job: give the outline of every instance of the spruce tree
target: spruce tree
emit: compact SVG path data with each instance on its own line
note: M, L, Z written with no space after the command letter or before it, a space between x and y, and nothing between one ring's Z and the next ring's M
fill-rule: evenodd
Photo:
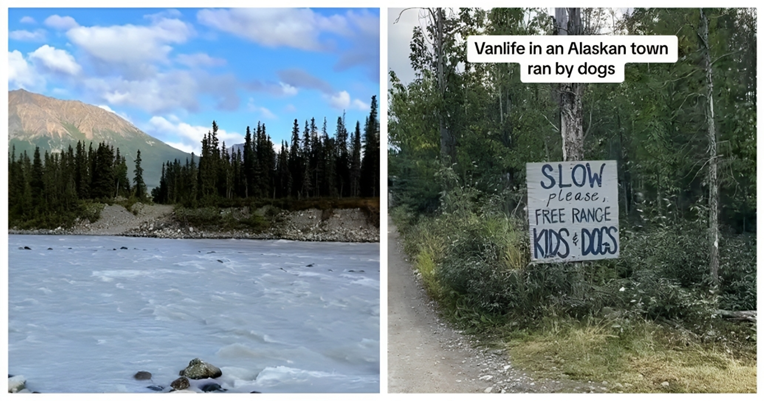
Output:
M376 96L372 96L370 114L366 122L364 132L364 154L361 169L361 177L362 195L374 197L378 195L379 187L379 122L377 119L377 105Z
M295 119L293 125L291 144L289 151L289 167L292 184L291 189L291 196L298 196L301 191L302 179L302 168L300 143L298 119Z
M142 176L143 172L141 165L142 160L140 150L137 150L137 153L135 161L135 167L133 183L134 183L135 196L140 200L144 199L146 195L146 186Z
M360 125L357 120L353 139L352 160L350 175L351 184L350 188L352 197L360 197L361 158L361 140Z

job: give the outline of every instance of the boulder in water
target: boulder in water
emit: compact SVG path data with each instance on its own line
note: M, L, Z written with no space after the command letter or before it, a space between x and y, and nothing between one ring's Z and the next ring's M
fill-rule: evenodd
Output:
M139 380L149 380L152 378L152 374L150 372L144 371L139 371L134 375L134 379Z
M200 388L203 392L224 392L228 390L222 388L218 383L209 383L207 384L206 384Z
M185 377L180 377L171 383L171 387L176 390L183 390L189 388L190 386L189 380Z
M147 388L152 390L155 391L163 391L164 389L164 387L159 385L149 385L151 386L147 386Z
M213 365L205 362L197 358L189 361L189 365L178 373L181 375L195 380L207 378L219 378L222 374L221 370Z
M16 393L20 392L25 389L26 381L24 377L25 376L18 375L9 377L8 382L8 393Z

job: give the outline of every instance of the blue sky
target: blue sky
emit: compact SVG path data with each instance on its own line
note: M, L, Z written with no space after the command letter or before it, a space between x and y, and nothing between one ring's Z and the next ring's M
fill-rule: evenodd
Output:
M373 95L379 96L379 9L367 9L32 9L10 8L9 13L9 90L21 88L60 99L73 99L100 106L123 116L143 131L184 151L200 153L202 135L211 129L211 121L216 120L220 128L218 137L229 145L242 142L247 126L255 127L259 121L266 124L268 133L276 145L290 137L293 121L297 117L302 131L305 120L315 117L319 128L326 116L329 135L334 133L337 119L345 111L347 128L352 131L357 120L363 125Z

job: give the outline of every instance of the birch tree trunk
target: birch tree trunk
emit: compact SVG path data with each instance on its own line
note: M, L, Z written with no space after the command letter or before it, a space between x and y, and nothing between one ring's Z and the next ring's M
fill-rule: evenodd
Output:
M560 120L560 129L562 140L563 161L578 161L584 159L583 136L583 121L582 100L585 84L581 83L560 83L559 88ZM570 8L568 9L556 9L556 26L558 35L581 35L583 31L579 8ZM564 20L566 24L564 29Z
M718 188L719 184L717 174L717 145L714 116L713 83L709 41L709 31L708 20L702 8L700 11L700 21L699 34L702 44L702 54L704 61L706 77L706 92L707 103L706 116L708 132L707 133L709 145L708 174L709 196L709 242L710 262L709 266L711 278L716 285L719 280L719 238L718 215L719 195Z

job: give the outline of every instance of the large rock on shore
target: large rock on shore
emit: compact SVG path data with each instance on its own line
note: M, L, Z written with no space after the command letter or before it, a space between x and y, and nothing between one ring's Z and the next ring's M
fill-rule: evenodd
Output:
M8 382L8 392L10 393L29 392L24 390L26 389L26 379L20 375L9 377Z
M213 365L205 362L197 358L195 358L189 362L189 366L179 372L180 375L188 378L196 380L208 378L219 378L222 374L221 370Z

